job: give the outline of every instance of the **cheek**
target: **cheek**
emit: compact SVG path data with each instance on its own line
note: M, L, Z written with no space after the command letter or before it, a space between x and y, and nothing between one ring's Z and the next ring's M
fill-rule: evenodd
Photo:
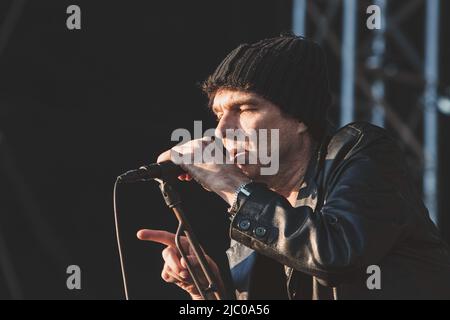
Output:
M280 154L284 153L287 150L298 143L299 136L297 132L297 123L292 121L284 119L278 122L273 124L273 129L278 129L278 139L275 141L271 141L271 148L277 148ZM272 136L268 132L269 137Z
M244 131L248 130L269 129L278 128L280 127L279 122L280 122L277 116L267 112L261 113L249 113L240 117L240 123L241 127Z
M239 117L239 124L241 129L247 132L253 130L257 129L261 127L261 117L257 114L246 114L245 116L243 115Z

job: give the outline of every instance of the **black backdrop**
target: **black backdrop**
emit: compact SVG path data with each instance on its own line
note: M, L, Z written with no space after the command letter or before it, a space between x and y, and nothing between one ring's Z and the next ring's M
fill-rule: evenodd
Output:
M207 112L205 100L197 86L214 68L227 52L243 40L254 40L289 29L289 4L254 1L244 5L236 2L214 4L210 1L132 1L76 1L82 11L82 30L70 32L66 27L66 8L74 1L28 1L0 61L1 128L10 151L3 158L12 158L17 173L11 177L12 169L2 170L2 204L1 229L23 298L122 298L121 281L113 227L112 188L115 177L124 171L155 160L158 154L171 146L170 133L178 127L193 129L193 120L204 120L204 129L214 126L213 117ZM177 288L164 285L160 277L162 246L138 241L134 234L141 227L175 230L175 219L165 206L155 183L121 187L117 194L131 298L184 298ZM221 200L192 183L182 187L182 194L199 238L208 251L224 264L227 235L225 207ZM70 291L66 288L66 267L72 264L80 265L82 275L82 289ZM0 12L4 18L11 1L2 1ZM11 296L2 282L1 297ZM29 206L24 207L24 196ZM258 12L253 11L258 2Z
M155 160L158 154L171 146L170 133L177 128L193 129L193 120L203 120L205 129L214 126L214 121L206 108L206 102L197 86L215 67L230 50L243 41L252 41L274 35L291 28L290 1L93 1L41 0L26 2L19 20L0 59L0 158L1 214L0 218L1 248L4 274L0 274L0 298L12 298L5 276L18 286L12 297L74 299L114 299L123 297L121 279L113 227L112 188L116 176L124 171ZM155 183L119 187L118 202L130 294L133 299L161 298L185 298L184 294L172 286L166 286L160 278L162 246L138 241L134 234L141 227L175 230L175 219L165 206ZM225 250L228 243L225 205L218 197L191 183L180 187L195 230L206 249L226 270ZM67 7L70 3L80 5L82 12L82 30L69 32L65 25ZM72 264L80 265L82 273L82 289L70 291L66 287L66 267ZM330 73L334 88L339 88L338 77L339 65L331 60ZM4 19L12 1L2 0L0 4L0 20ZM448 119L441 121L448 128Z

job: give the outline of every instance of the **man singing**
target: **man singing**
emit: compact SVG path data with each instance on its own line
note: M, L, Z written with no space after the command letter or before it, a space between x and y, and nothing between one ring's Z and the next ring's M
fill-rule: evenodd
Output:
M203 88L209 99L210 108L217 116L216 136L220 137L229 155L236 159L250 151L238 152L235 141L228 141L226 130L279 130L279 142L269 141L269 149L276 147L279 155L279 166L276 174L261 175L262 163L243 163L187 162L180 164L186 173L180 179L187 180L194 179L207 189L217 194L229 204L231 248L227 250L233 281L233 292L226 297L241 299L415 299L450 298L450 257L448 248L441 238L410 178L400 149L384 129L362 122L351 123L336 131L327 120L327 111L331 103L324 52L315 42L289 35L241 45L231 52L205 82ZM174 244L174 234L164 231L146 229L138 231L138 239L166 244L163 254L165 262L161 277L167 282L174 283L189 293L193 299L201 299ZM181 148L167 151L158 158L158 162L170 160L174 150L178 154L188 153L204 146L204 141L193 140ZM220 291L227 291L217 265L208 257ZM371 284L369 269L378 272L379 280ZM192 263L196 264L195 256L188 256Z

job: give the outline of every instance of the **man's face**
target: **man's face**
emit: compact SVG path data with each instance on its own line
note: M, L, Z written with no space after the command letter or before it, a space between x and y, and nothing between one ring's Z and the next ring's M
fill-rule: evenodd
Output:
M284 114L279 107L260 96L254 93L237 90L221 89L215 94L212 106L212 110L218 118L218 124L216 128L216 136L222 137L222 142L230 155L245 174L251 178L255 179L260 177L261 162L259 156L256 164L248 164L249 155L249 151L265 152L268 156L276 154L280 159L276 159L277 163L281 163L292 151L298 152L298 146L301 145L301 134L307 130L304 124L295 119ZM248 136L255 132L258 133L257 143L252 139L243 142L230 139L227 130L230 131L240 130ZM271 140L271 130L279 129L279 137L278 141ZM267 150L262 150L261 145L261 138L267 137ZM267 135L260 135L260 129L267 129ZM247 160L244 165L240 159L245 156Z

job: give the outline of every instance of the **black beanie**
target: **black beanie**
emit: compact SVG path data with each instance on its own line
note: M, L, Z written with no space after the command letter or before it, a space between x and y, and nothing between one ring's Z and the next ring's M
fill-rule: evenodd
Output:
M319 45L312 41L292 35L283 35L278 37L262 40L253 44L242 44L232 51L220 64L215 71L203 84L203 90L208 95L211 104L217 90L221 88L237 89L254 92L274 103L286 113L298 119L306 125L315 140L320 140L325 130L327 123L327 110L331 103L331 96L329 91L326 61L324 52Z

